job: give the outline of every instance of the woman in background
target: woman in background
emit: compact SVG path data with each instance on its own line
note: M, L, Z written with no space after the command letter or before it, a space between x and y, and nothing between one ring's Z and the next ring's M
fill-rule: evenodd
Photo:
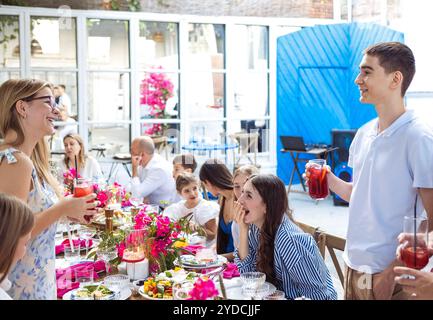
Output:
M64 137L63 141L65 152L65 156L63 160L60 164L60 172L59 181L63 181L63 174L72 168L75 168L75 156L77 160L78 170L78 175L84 178L96 181L103 179L103 175L99 164L96 159L89 155L86 155L83 140L79 135L75 134L69 134Z

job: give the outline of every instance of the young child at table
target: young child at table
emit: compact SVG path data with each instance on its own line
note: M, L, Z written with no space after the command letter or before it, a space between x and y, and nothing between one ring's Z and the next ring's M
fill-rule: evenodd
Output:
M215 239L217 231L217 224L216 219L220 210L219 205L215 202L207 201L199 196L199 189L200 183L197 177L190 173L182 173L177 176L176 183L176 191L181 195L184 200L171 205L165 209L164 214L174 220L178 220L189 215L193 228L197 225L202 227L205 231L208 244Z
M185 154L180 154L174 157L173 162L173 177L176 181L176 179L180 174L185 173L189 173L193 174L197 167L197 163L193 154L189 153ZM175 197L173 202L175 203L180 201L183 200L182 196L178 193L176 193Z
M11 284L7 278L9 271L15 266L16 262L23 257L26 251L26 245L30 238L34 222L34 217L32 212L26 204L17 198L0 193L0 300L12 300L12 298L5 292L10 289Z

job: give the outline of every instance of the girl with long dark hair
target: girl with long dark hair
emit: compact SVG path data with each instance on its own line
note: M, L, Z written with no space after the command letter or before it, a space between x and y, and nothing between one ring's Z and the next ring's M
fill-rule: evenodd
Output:
M315 242L311 235L305 233L288 217L288 201L284 183L277 177L273 175L258 175L249 177L243 188L241 196L238 201L244 209L236 213L235 220L239 225L240 231L240 246L235 252L235 261L241 273L251 271L259 271L265 273L267 281L272 283L279 289L285 292L286 298L291 299L303 296L310 299L336 299L337 295L332 283L332 279Z
M213 196L219 196L220 211L219 214L217 236L217 254L224 254L229 260L233 260L233 254L234 248L231 228L233 219L235 197L233 190L233 179L232 175L224 163L216 159L208 159L202 166L200 170L199 176L205 187Z

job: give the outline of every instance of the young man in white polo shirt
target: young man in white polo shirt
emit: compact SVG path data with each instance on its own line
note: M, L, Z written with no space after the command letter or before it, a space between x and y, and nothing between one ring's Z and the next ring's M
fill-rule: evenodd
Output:
M355 81L360 90L360 102L374 104L378 117L359 129L350 147L349 166L353 168L353 183L345 182L329 172L328 179L330 189L349 202L349 220L346 245L343 257L347 267L345 286L345 299L382 299L401 298L400 288L395 286L393 267L402 264L396 259L397 239L403 228L403 216L413 215L415 203L417 203L417 212L421 215L425 207L431 228L433 225L433 134L430 128L421 122L412 111L406 110L404 103L404 95L415 73L415 61L411 50L404 44L392 42L375 45L365 50L360 66L360 72Z

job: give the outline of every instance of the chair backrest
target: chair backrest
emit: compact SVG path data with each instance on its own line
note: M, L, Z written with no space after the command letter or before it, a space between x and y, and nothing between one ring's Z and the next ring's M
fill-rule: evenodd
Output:
M257 132L249 132L251 133L243 132L239 132L228 135L239 144L239 152L242 154L246 154L252 152L258 152L258 147L259 133Z
M237 142L238 146L239 157L236 162L235 166L239 164L241 159L244 157L246 157L252 165L258 166L257 159L258 148L259 136L260 136L258 132L239 132L228 135L229 137ZM249 157L248 153L254 153L254 161Z
M345 247L346 241L345 239L337 236L326 233L325 232L326 246L328 250L332 259L333 263L339 277L341 283L344 288L344 278L343 269L341 265L340 265L335 253L334 249L341 251L344 251Z
M344 251L345 247L346 241L345 239L325 232L318 227L314 227L300 222L295 222L303 231L312 235L316 242L319 248L320 253L325 260L326 256L326 250L327 248L331 257L334 267L337 272L340 282L344 288L344 278L343 269L338 260L336 254L334 250Z
M321 231L319 227L314 227L300 222L296 222L297 225L306 233L308 233L312 235L318 246L320 252L323 258L325 258L326 241L324 232Z

